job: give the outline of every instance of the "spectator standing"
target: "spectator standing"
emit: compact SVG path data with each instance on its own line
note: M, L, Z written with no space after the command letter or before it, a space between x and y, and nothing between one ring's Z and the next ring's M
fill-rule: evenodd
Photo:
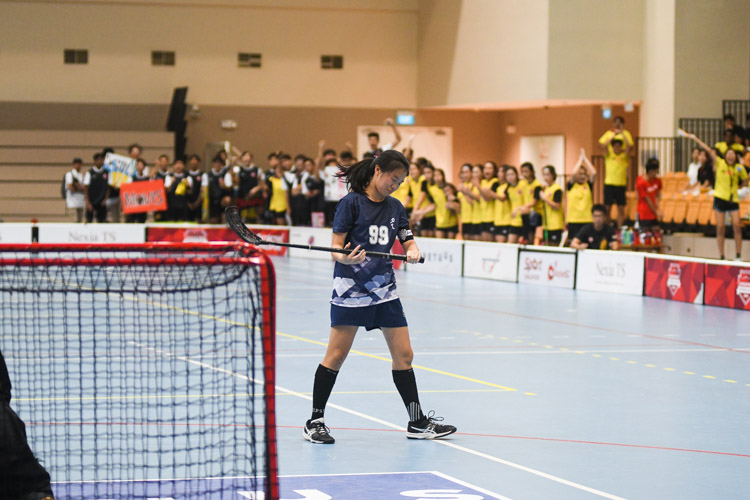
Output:
M412 213L412 226L419 226L419 235L426 237L434 237L436 225L435 211L436 205L433 197L434 187L434 169L433 165L428 163L421 170L421 176L419 184L419 194L416 199L415 207Z
M739 213L739 197L738 193L739 187L748 184L748 175L745 169L738 162L738 153L732 149L727 149L726 159L719 158L716 152L699 139L693 133L686 136L695 141L712 156L715 174L714 199L714 207L716 218L717 242L720 258L724 259L724 248L726 224L725 217L730 217L733 226L736 252L736 261L741 261L742 236Z
M729 149L733 149L738 153L744 152L745 147L738 141L734 130L729 128L724 131L723 140L718 142L714 144L714 148L719 152L721 158L726 158L726 153Z
M574 236L571 242L571 247L575 249L597 249L604 250L608 249L615 250L619 250L619 244L616 237L616 232L615 228L608 224L608 210L604 205L598 204L593 206L592 213L593 222L582 227L578 234Z
M141 182L150 180L147 165L144 159L140 158L136 161L136 172L129 180L129 182ZM126 223L145 223L147 218L147 212L141 212L135 213L126 214L125 219Z
M500 183L497 176L497 165L491 161L487 161L482 167L482 178L479 184L480 197L479 202L481 213L481 240L486 241L493 241L494 237L493 233L494 229L496 191Z
M83 222L84 209L85 205L84 184L83 185L84 177L82 170L83 161L79 158L74 158L72 162L72 169L65 174L66 198L66 208L73 211L75 221L79 223Z
M636 181L636 189L638 196L637 217L637 221L640 228L648 229L658 225L658 222L662 215L659 210L659 200L661 196L662 184L661 179L658 178L659 168L659 161L655 158L651 158L646 162L645 169L645 175L639 176Z
M262 173L259 167L253 163L254 157L249 151L245 151L240 154L238 164L232 168L232 179L235 195L235 204L241 210L248 209L249 214L247 214L246 219L251 220L256 220L264 204L265 183L262 179Z
M232 180L229 168L224 165L224 162L220 156L215 156L212 161L212 166L205 178L206 192L208 196L209 218L209 222L213 224L220 224L222 220L224 209L231 204L231 193Z
M306 199L306 209L308 214L307 221L308 225L312 223L312 214L317 213L324 212L325 207L324 188L324 181L320 176L318 167L315 161L309 158L306 158L303 165L304 171L302 181L302 192ZM336 161L334 156L333 161Z
M537 229L541 227L542 223L541 217L542 207L540 196L542 189L541 182L536 178L533 163L526 162L521 165L521 175L524 182L523 189L523 206L521 211L524 230L524 236L527 242L530 243L535 242Z
M86 172L83 183L84 188L86 215L86 222L92 222L95 216L97 223L104 223L107 219L107 206L106 202L108 197L110 187L108 181L108 173L104 167L104 153L97 153L93 155L94 166Z
M205 179L206 175L201 168L201 157L195 154L191 154L188 159L188 175L191 179L192 185L192 189L188 198L188 221L193 222L201 222L202 218L202 212L203 202L205 195L205 190L204 186L206 183Z
M288 183L285 179L285 174L281 161L267 180L269 196L269 218L271 223L277 225L284 225L286 222L286 217L289 213L288 195L288 191L287 187Z
M170 172L169 167L169 157L163 153L157 159L154 170L152 174L152 180L158 180L165 182ZM153 217L154 221L159 222L168 221L168 211L164 211L160 211L154 212Z
M458 231L458 225L457 206L455 201L450 201L446 192L446 187L445 172L438 168L434 170L433 176L434 182L428 188L435 205L435 237L440 238L448 238L453 239Z
M525 185L527 181L519 179L519 175L517 169L511 165L504 168L506 181L508 185L504 194L509 203L511 212L510 225L508 228L508 243L517 243L523 233L523 226L522 213Z
M188 201L193 188L192 179L185 171L185 165L183 161L178 159L173 164L172 171L165 180L165 190L167 194L168 212L168 220L178 222L184 222L188 220L189 214Z
M401 136L392 118L387 118L385 121L385 125L391 127L395 137L395 141L385 145L381 148L379 144L380 138L379 134L375 131L368 133L368 145L369 149L365 153L365 154L369 153L376 156L384 151L394 149L401 141Z
M457 196L460 206L459 234L463 240L472 240L474 237L474 230L472 220L472 206L477 200L476 195L472 189L473 185L471 181L472 171L472 164L466 163L462 165L459 175L460 182L457 187L458 192Z
M564 214L562 206L563 196L562 188L556 183L557 176L555 166L548 165L543 168L543 178L546 187L539 192L540 200L543 206L542 213L544 234L543 235L545 244L552 246L559 246L562 240L562 234L564 227ZM535 244L540 243L535 240Z
M507 192L509 186L506 179L506 168L498 169L498 186L495 192L495 206L494 231L495 241L502 243L508 241L511 218L511 212L510 203L508 199Z
M623 225L625 218L626 196L626 188L628 179L629 157L629 147L627 142L612 137L606 144L605 169L604 192L604 203L608 210L611 210L612 205L616 204L618 209L617 216L617 223L618 227Z
M702 164L700 160L702 150L698 147L694 147L691 152L691 163L689 164L687 174L689 182L688 186L685 191L690 191L694 190L699 187L698 176Z
M573 180L569 181L567 185L567 209L566 214L568 234L568 239L571 240L578 234L582 227L593 222L592 214L593 204L593 185L596 175L596 170L588 159L585 154L585 150L581 149L579 160L574 170L574 175Z
M625 122L624 118L621 116L616 116L613 120L613 127L605 132L599 139L600 146L606 155L607 149L607 145L613 140L617 139L621 140L628 149L633 148L634 144L632 136L630 132L624 128Z

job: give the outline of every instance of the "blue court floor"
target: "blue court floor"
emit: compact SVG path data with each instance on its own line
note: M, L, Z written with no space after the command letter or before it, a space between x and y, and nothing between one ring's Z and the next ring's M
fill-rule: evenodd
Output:
M434 498L464 500L488 498L535 499L750 499L750 317L749 313L646 298L574 291L490 281L433 276L399 271L396 278L410 328L422 405L458 427L458 433L443 441L414 441L404 438L407 415L392 382L389 355L380 331L359 331L352 351L339 376L326 413L326 421L337 441L333 446L313 445L303 440L300 427L310 415L313 374L324 353L328 335L332 263L280 258L275 259L278 283L278 410L281 476L316 476L311 486L300 485L289 477L282 478L282 498L348 499ZM430 472L412 476L380 473Z

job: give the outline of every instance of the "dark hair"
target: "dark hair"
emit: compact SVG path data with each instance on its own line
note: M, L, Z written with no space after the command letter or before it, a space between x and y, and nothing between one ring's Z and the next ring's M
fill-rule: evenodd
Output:
M294 159L295 162L299 160L305 161L308 158L303 154L297 154Z
M167 159L165 160L169 161L169 159L168 155L164 154L162 154L158 156L158 159ZM219 158L219 155L217 154L216 158Z
M470 172L473 168L473 165L469 163L465 163L461 166L461 170L463 170L465 168L469 168Z
M624 143L623 142L621 139L615 139L611 141L612 148L613 147L618 144L621 146L623 146Z
M283 153L278 156L278 159L281 161L287 160L291 160L291 156L290 155L286 153Z
M84 161L80 158L78 157L74 157L72 161L73 164L82 164L83 162Z
M423 157L418 157L415 161L416 164L421 168L426 165L429 164L430 164L430 162L427 158Z
M336 151L334 149L330 148L323 150L323 156L331 155L335 156L336 155Z
M624 124L625 123L625 119L622 116L618 115L614 117L613 121L620 121Z
M736 121L734 115L732 114L725 114L723 117L723 119L724 121L729 120Z
M725 129L723 133L725 137L727 134L731 134L733 139L734 135L734 129Z
M607 208L602 204L594 204L592 208L592 214L596 212L600 212L604 214L606 217L607 213Z
M224 160L219 156L217 155L213 157L212 162L213 163L218 163L223 165L224 164Z
M326 162L324 166L337 166L338 164L337 160L334 158L329 158ZM313 160L308 158L308 160L313 161Z
M342 153L341 151L340 158L343 160L349 160L354 158L353 154L349 151L343 151Z
M201 161L201 157L199 155L195 154L191 154L190 156L189 154L188 161L195 159L199 162Z
M380 137L379 134L379 133L372 131L374 132L369 132L367 136L368 138L373 137L377 138L379 142Z
M175 158L173 165L177 164L178 163L182 163L184 166L185 162L184 159L180 157L179 158Z
M105 155L104 153L100 152L93 154L93 160L96 161L100 159L104 159Z
M434 172L440 172L442 176L444 184L446 181L447 183L445 172L444 170L440 168L436 168L432 165L431 165L433 168L433 184L435 181Z
M527 168L531 171L533 178L536 179L536 176L534 167L532 163L530 162L525 162L521 164L520 169L522 170L524 167Z
M142 151L142 147L137 143L134 143L129 146L128 145L128 150L129 154L134 148L136 148L140 151Z
M450 189L452 193L453 196L457 196L458 192L457 188L451 183L447 182L446 183L443 187L445 189L446 187Z
M493 170L493 176L494 178L497 174L498 169L497 164L493 161L487 161L486 160L485 165L489 163L492 166Z
M136 161L136 164L141 163L145 166L148 166L148 164L146 160L142 158L138 158Z
M543 171L546 170L550 172L553 177L555 177L557 176L555 167L551 165L546 165L548 166L543 167Z
M276 152L272 152L267 155L267 160L269 160L273 158L277 158L278 156Z
M369 151L363 154L363 160L372 160L374 157L375 159L375 154Z
M395 150L389 150L382 153L372 160L368 159L363 160L350 166L338 166L339 170L335 177L344 179L347 184L349 191L364 194L366 188L369 184L374 174L376 166L380 168L382 172L389 172L401 169L408 171L409 167L409 163L403 154Z
M106 147L102 149L102 154L106 156L106 154L110 153L114 153L114 149L111 147Z
M645 164L645 168L646 172L649 172L653 170L659 170L660 164L658 159L656 158L649 158Z
M507 165L503 168L505 175L506 173L506 181L507 179L507 174L509 171L513 171L515 173L517 182L519 181L519 179L518 170L513 166Z

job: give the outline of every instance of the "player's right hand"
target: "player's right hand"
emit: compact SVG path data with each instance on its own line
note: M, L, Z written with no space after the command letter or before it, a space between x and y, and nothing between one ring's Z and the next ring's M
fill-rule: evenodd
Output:
M365 251L362 249L360 245L357 245L351 252L350 254L344 256L341 261L344 264L350 265L354 265L362 263L365 259L366 255ZM351 246L351 243L347 243L344 248L348 250Z

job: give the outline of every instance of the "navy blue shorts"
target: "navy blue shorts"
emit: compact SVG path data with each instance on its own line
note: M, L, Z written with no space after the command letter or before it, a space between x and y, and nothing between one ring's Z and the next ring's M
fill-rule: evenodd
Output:
M363 326L368 330L387 328L407 327L407 322L400 299L397 299L369 306L359 307L344 307L331 304L331 326Z

